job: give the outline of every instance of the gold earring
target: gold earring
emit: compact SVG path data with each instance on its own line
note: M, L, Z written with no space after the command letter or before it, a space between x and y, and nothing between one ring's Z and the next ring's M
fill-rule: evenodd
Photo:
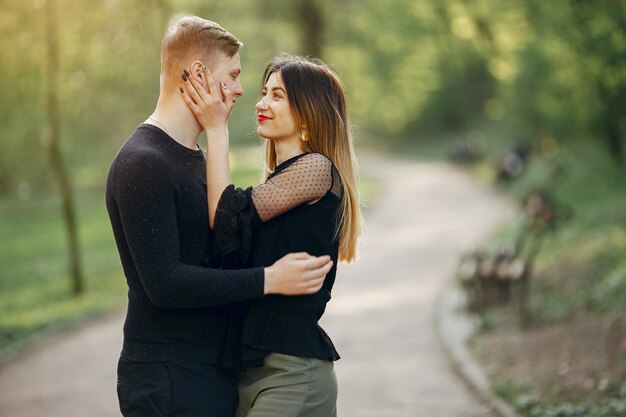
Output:
M305 142L309 139L306 136L305 132L301 130L300 137L303 142Z

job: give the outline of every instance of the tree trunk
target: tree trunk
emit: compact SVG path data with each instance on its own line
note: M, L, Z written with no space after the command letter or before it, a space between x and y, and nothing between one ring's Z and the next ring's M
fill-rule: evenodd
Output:
M620 165L624 161L621 126L620 122L623 112L620 105L624 92L623 87L612 87L607 82L609 74L616 69L616 63L615 55L605 55L598 73L589 70L587 63L589 52L593 46L589 40L594 40L594 33L588 21L589 7L593 7L585 2L578 0L570 0L570 6L579 32L582 40L573 44L585 75L594 81L594 85L602 106L599 114L603 128L606 145L611 157Z
M478 30L479 38L488 50L491 57L496 57L500 55L498 46L495 40L494 31L493 31L490 23L485 16L483 16L480 10L480 4L477 4L475 0L465 0L465 4L470 12L469 15Z
M619 125L619 121L611 115L611 111L607 111L605 116L605 125L606 139L607 137L609 151L614 160L619 163L623 163L623 148L621 134Z
M601 116L604 127L604 133L607 143L608 150L611 156L617 164L622 164L624 159L622 140L622 135L620 127L620 117L622 113L620 110L619 101L620 93L611 91L611 87L607 86L604 78L599 78L596 83L600 98L604 106Z
M76 218L72 191L69 177L64 166L61 155L59 142L60 136L60 127L58 105L59 48L55 0L47 0L44 11L46 22L46 64L45 71L46 87L45 98L46 124L44 134L44 145L47 149L52 170L59 187L69 247L69 260L72 290L74 294L81 294L84 290L83 279L81 270Z
M301 51L302 55L322 58L322 52L323 36L325 25L325 21L323 9L318 0L299 0L297 6L297 11L298 21L301 27Z

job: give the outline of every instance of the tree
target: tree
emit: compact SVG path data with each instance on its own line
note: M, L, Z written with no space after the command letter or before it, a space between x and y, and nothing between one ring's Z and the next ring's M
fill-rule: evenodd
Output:
M45 99L46 121L44 132L44 145L47 149L52 170L55 178L58 183L62 203L63 215L65 222L68 239L69 251L70 275L74 294L79 294L84 291L83 278L81 268L74 199L69 176L63 162L60 150L60 126L58 90L59 76L59 42L58 37L56 8L55 0L47 0L44 9L46 25L46 61L45 72L46 88Z
M318 0L299 0L297 6L297 11L298 23L301 29L301 54L321 58L323 49L323 38L325 26L325 20L323 7Z
M569 0L573 14L575 26L579 31L580 36L575 39L573 45L581 63L582 74L595 89L598 96L601 107L598 111L598 117L611 155L617 162L623 162L624 156L621 127L626 99L626 47L624 46L623 35L626 30L626 7L623 1L605 1L593 4L582 0ZM621 37L614 35L621 33Z

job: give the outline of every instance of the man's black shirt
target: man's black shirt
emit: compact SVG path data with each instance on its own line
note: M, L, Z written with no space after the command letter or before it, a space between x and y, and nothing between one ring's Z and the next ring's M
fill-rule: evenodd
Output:
M121 148L112 163L107 180L106 203L114 234L128 286L128 308L124 330L123 358L138 361L179 361L209 363L219 363L229 310L222 305L262 296L264 284L263 268L243 270L217 270L203 267L210 249L211 233L208 223L208 215L205 173L206 163L203 151L187 149L154 125L141 124Z

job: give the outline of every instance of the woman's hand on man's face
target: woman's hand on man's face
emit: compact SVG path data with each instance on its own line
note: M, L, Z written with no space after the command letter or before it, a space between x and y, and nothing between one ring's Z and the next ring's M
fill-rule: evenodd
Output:
M227 124L234 105L234 101L233 93L223 82L217 83L213 78L209 69L205 67L203 73L198 75L199 80L184 69L182 76L182 83L180 89L182 98L190 109L194 114L200 124L207 133L207 137L215 137L214 133L220 134L225 131L227 132Z

